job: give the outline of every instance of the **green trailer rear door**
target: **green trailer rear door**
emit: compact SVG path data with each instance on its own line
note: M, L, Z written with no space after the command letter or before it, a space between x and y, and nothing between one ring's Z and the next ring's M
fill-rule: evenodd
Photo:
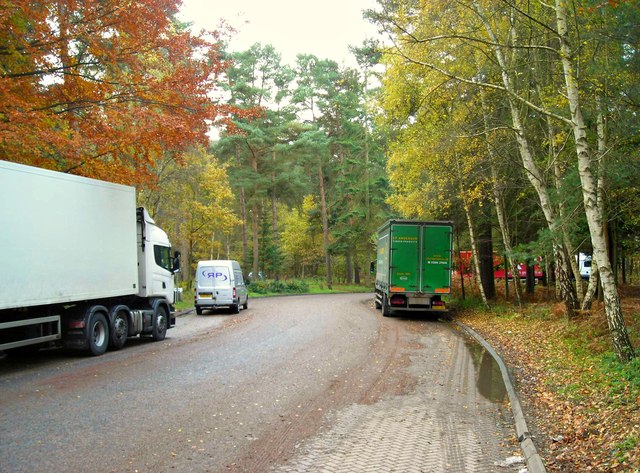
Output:
M421 280L422 284L421 291L427 293L439 293L446 294L450 293L451 287L451 268L452 246L452 227L447 225L428 225L422 227L422 256L423 254L422 276Z
M401 224L393 224L391 230L392 240L390 278L390 292L414 292L419 290L419 241L420 237L419 226L415 225Z

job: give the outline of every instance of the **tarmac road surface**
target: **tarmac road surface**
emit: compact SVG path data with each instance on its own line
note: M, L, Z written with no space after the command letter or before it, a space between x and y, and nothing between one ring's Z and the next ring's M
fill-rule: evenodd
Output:
M220 312L198 316L192 312L178 318L178 326L170 330L164 342L130 339L125 348L94 358L61 351L43 352L31 359L0 358L0 472L408 472L505 472L523 469L522 463L504 467L507 458L519 454L507 398L491 357L449 323L430 317L382 317L374 308L371 293L250 299L249 308L236 315Z

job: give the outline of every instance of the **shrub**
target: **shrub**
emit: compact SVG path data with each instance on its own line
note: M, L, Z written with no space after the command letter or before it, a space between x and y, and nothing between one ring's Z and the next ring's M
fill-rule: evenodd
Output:
M305 293L309 291L309 286L305 281L299 280L257 280L250 283L248 287L251 292L259 294L277 294L300 293Z

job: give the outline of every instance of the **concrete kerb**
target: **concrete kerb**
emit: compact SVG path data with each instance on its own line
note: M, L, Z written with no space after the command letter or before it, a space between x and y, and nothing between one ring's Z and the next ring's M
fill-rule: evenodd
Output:
M512 412L514 417L516 432L521 447L525 457L529 473L546 473L546 469L542 460L537 451L528 429L524 415L516 392L513 386L512 380L506 366L501 358L489 343L484 340L479 334L469 327L458 321L454 322L476 339L492 356L495 360L500 368L504 383L508 394Z

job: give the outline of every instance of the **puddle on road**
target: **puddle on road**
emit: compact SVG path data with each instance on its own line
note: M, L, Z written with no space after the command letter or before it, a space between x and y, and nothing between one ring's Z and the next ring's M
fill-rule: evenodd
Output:
M488 400L495 403L501 403L505 400L507 393L499 366L490 353L480 344L474 339L466 334L463 334L465 343L471 355L476 373L476 385L479 393Z

